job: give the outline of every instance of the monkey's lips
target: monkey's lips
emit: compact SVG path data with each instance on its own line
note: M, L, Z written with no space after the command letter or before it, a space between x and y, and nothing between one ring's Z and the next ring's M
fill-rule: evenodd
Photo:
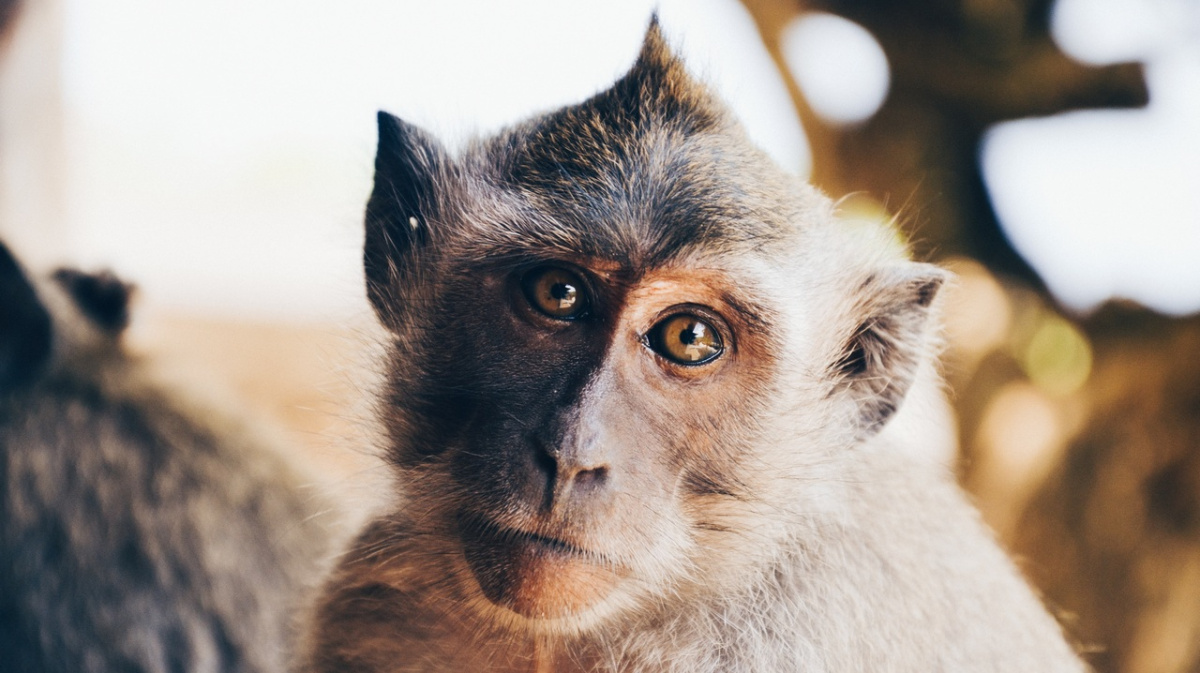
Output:
M552 619L575 615L598 603L611 593L625 573L624 569L599 554L582 549L564 540L499 526L476 516L460 516L459 525L465 559L487 599L522 616L533 619Z

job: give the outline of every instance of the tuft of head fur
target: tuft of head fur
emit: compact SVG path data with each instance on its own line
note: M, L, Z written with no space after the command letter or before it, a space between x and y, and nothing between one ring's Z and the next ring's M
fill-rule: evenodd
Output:
M388 383L378 405L403 501L368 527L344 559L318 607L308 661L309 670L508 670L611 671L977 670L979 663L1009 657L1012 642L1035 643L1030 660L1077 664L1054 625L989 538L945 471L915 462L900 445L922 426L912 410L941 395L936 370L936 296L946 273L911 261L884 233L840 224L828 199L784 173L751 143L719 100L688 74L653 22L634 66L616 84L586 101L535 117L451 155L429 134L380 112L380 142L364 252L368 294L389 335ZM670 361L661 347L663 325L676 315L697 319L724 344L719 357L697 365ZM562 321L538 312L533 286L548 268L585 299L585 309ZM974 590L984 570L1012 613L989 617L992 592ZM964 628L963 616L987 625Z

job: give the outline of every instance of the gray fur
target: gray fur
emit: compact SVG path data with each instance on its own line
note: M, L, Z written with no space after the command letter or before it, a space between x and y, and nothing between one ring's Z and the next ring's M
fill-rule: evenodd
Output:
M5 302L33 302L51 318L50 342L32 376L0 381L0 642L0 669L57 673L224 673L286 670L295 637L295 613L324 564L329 544L322 499L255 428L216 410L188 402L185 396L152 381L142 362L125 354L119 341L128 289L110 276L61 271L52 279L32 284L10 272L2 282L7 290L23 285L34 292L5 292ZM15 322L0 328L0 342L42 338Z

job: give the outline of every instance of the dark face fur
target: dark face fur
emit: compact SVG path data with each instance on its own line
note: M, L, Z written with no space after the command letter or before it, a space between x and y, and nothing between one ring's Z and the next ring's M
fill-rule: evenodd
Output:
M790 336L778 323L778 308L750 268L769 267L777 253L795 244L796 222L805 218L796 186L748 143L722 107L686 75L653 26L636 65L616 86L583 103L532 120L472 148L455 160L422 131L381 112L375 188L368 206L365 262L369 297L392 336L390 385L381 410L391 437L390 459L400 471L417 534L427 536L435 556L479 602L539 622L602 616L694 572L707 535L723 531L721 503L749 500L763 457L754 453L781 385L777 362ZM826 363L841 378L879 374L850 327Z

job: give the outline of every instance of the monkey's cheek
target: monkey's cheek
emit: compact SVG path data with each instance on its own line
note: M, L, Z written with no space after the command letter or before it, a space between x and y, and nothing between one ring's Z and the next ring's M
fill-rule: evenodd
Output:
M619 570L599 564L577 551L564 551L536 541L528 540L509 541L465 539L464 552L467 563L488 600L529 619L553 619L576 615L599 603L612 593L624 575Z

